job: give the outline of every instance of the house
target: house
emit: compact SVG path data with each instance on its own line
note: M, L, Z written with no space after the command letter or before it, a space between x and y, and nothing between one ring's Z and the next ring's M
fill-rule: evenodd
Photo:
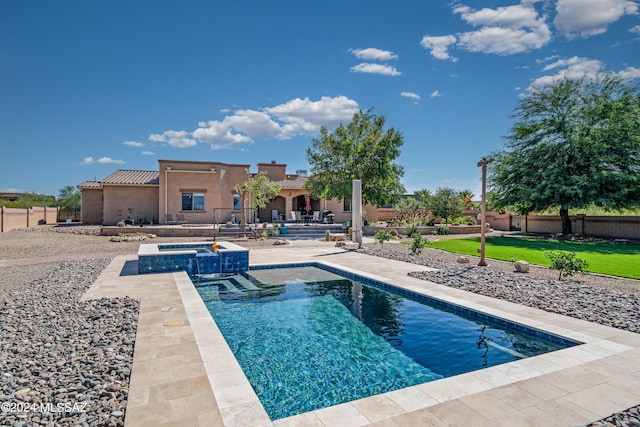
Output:
M164 224L182 222L193 224L219 224L244 218L248 221L271 222L273 211L277 210L283 219L290 220L292 211L303 211L306 206L308 192L301 188L308 178L302 174L286 174L286 165L273 162L258 164L258 173L264 171L269 178L280 183L282 189L276 199L272 200L266 208L256 213L245 206L245 213L241 210L240 196L234 188L250 179L249 165L214 162L167 160L159 160L159 171L143 170L118 170L99 181L86 181L78 185L82 195L82 223L112 225L120 221L155 223ZM337 222L349 221L351 217L350 201L341 201L310 198L311 211L332 210ZM366 206L366 218L377 221L377 209L372 206Z

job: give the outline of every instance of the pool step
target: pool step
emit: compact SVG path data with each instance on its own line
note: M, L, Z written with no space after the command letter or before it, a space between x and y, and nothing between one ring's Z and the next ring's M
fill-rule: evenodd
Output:
M205 286L199 287L198 291L204 303L208 302L215 301L219 300L219 287L215 285Z
M234 275L234 280L243 287L248 290L260 290L260 288L258 287L249 280L243 276L239 275L235 276Z

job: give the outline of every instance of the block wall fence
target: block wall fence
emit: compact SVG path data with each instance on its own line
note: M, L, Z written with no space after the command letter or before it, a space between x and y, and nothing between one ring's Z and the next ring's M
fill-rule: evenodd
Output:
M640 216L590 216L583 214L569 216L572 223L572 230L574 234L605 238L640 240ZM556 234L562 231L560 215L524 215L520 216L508 213L500 213L489 210L486 215L486 222L490 224L492 229L500 231L512 231L512 224L525 233L539 234ZM388 221L397 215L397 211L391 208L379 208L377 221ZM478 211L465 211L461 215L477 217Z
M42 207L20 208L12 208L0 207L0 232L5 232L17 229L22 229L44 224L52 224L57 222L58 218L58 207Z

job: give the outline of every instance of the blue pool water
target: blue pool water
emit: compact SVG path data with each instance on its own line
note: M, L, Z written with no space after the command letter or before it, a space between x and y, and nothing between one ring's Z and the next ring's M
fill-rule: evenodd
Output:
M283 268L253 269L241 275L192 277L202 298L272 420L329 406L568 347L577 343L497 319L404 291L396 292L392 286L349 274L340 276L338 270L320 265L314 266Z

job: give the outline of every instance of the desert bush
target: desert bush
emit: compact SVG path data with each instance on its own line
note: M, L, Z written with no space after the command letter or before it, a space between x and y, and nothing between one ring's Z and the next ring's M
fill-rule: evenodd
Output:
M448 235L449 233L449 227L444 226L440 226L439 228L438 226L437 233L439 235Z
M374 236L377 241L381 243L381 245L383 249L384 242L390 240L393 236L392 234L383 229L381 229L376 232Z
M429 242L425 240L421 234L415 234L411 243L411 250L412 254L420 254L422 250L422 248L426 246Z
M409 237L414 237L414 235L421 234L419 229L417 225L413 223L412 223L405 227L405 234Z
M574 275L574 273L579 272L583 275L588 273L586 270L589 266L588 262L577 257L575 252L560 252L552 251L544 253L551 263L550 269L560 270L558 280L562 279L563 274L568 277Z

